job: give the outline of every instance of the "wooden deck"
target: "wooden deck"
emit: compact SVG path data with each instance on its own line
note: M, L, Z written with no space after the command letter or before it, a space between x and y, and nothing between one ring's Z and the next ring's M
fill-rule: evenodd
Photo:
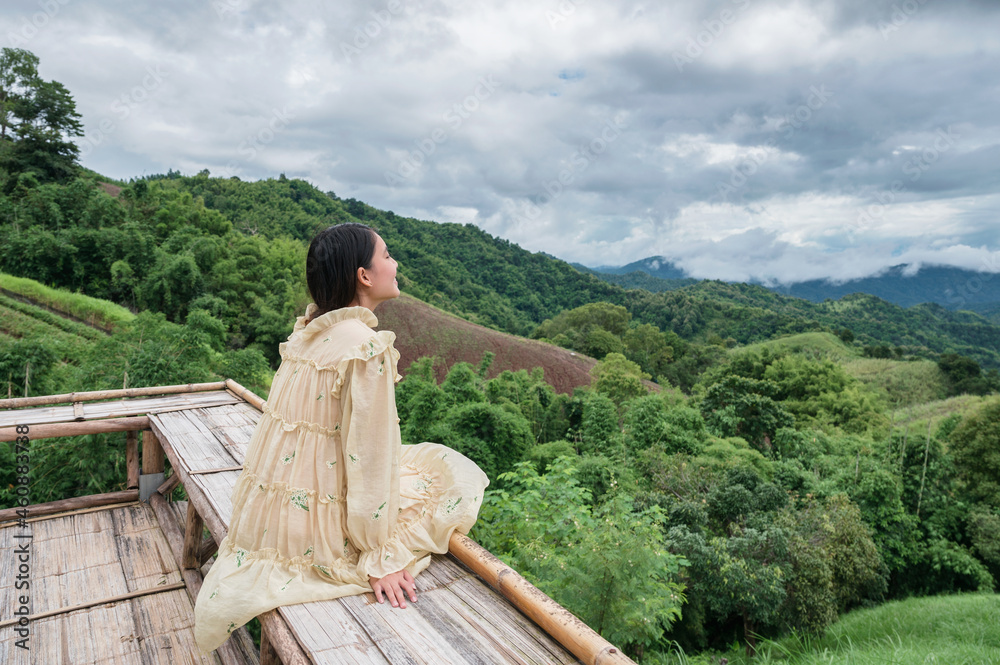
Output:
M194 642L192 600L185 588L180 569L149 504L133 501L27 519L27 529L12 521L0 526L0 607L5 609L0 624L10 620L7 613L16 607L16 595L26 593L15 589L16 561L11 554L20 540L17 535L31 535L30 611L39 618L32 620L28 652L15 646L18 637L7 624L0 629L0 662L11 665L104 664L222 664L220 657L201 658ZM231 641L240 646L244 663L258 663L257 651L245 628ZM176 502L174 509L186 514L187 502Z
M260 413L260 400L244 392L197 388L201 391L82 404L72 397L72 406L40 406L0 412L0 440L8 440L13 423L31 422L34 437L57 436L55 428L87 427L90 420L121 431L127 419L143 432L143 475L150 477L163 468L147 458L161 449L168 462L167 479L146 503L138 501L138 490L106 495L120 503L33 518L32 614L55 613L32 621L32 658L12 646L16 637L4 623L14 605L13 534L22 529L0 519L0 596L0 663L70 663L77 665L113 663L282 663L292 665L347 663L403 664L407 665L581 663L573 654L509 601L528 583L508 569L488 580L506 594L501 595L452 555L434 555L430 567L417 578L420 600L403 611L375 602L373 594L281 607L260 616L265 638L260 656L243 627L206 661L199 658L193 639L193 604L215 548L226 535L232 512L231 495ZM632 662L607 643L588 663ZM135 433L129 438L130 488L139 487ZM166 501L176 483L182 483L191 503ZM579 622L566 613L555 620L536 612L531 616L549 625ZM212 536L202 542L203 524ZM480 556L500 564L484 550ZM528 594L543 595L528 585Z

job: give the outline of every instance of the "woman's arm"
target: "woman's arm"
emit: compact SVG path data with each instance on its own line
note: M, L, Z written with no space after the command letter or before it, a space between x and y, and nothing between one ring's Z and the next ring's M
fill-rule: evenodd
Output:
M395 375L391 344L380 351L370 342L365 342L371 357L352 360L345 369L341 397L341 437L347 485L347 536L359 550L358 573L364 579L380 579L404 569L416 558L399 539L396 526L399 508L399 467L400 437L394 397Z

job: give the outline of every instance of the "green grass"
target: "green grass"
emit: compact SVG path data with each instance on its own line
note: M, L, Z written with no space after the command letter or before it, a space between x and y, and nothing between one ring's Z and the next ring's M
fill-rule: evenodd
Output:
M17 310L9 308L4 304L0 304L0 334L18 338L33 339L41 341L55 352L60 359L73 359L86 352L93 343L93 339L69 332Z
M71 315L75 317L106 329L111 329L117 324L129 321L136 316L127 309L109 301L49 287L34 280L14 276L0 272L0 287L12 292Z
M50 325L68 333L96 341L106 337L105 333L88 325L77 322L36 306L28 304L0 294L0 306L16 311Z
M927 360L913 361L901 361L885 359L859 358L842 363L846 372L866 384L884 392L888 398L887 403L898 408L940 400L947 394L947 380L935 362Z
M1000 594L964 594L918 598L889 602L875 608L856 610L845 615L820 638L793 636L773 641L763 640L756 657L748 658L741 650L720 654L702 654L680 660L690 663L718 663L720 658L727 658L730 665L768 665L774 663L793 665L872 665L936 663L946 665L1000 664Z
M855 358L859 355L856 350L845 344L835 335L825 332L807 332L788 336L735 348L730 352L759 351L767 347L771 352L790 353L797 353L813 359L819 359L828 358L832 360L843 360Z

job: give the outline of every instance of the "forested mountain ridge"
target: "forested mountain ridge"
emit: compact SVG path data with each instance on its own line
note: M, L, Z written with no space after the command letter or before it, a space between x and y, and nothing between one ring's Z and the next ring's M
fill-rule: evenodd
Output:
M207 173L186 177L173 172L124 184L116 199L86 175L66 184L23 185L0 201L0 270L99 297L165 312L169 320L182 322L191 309L205 309L230 329L235 347L257 342L273 362L273 347L285 337L293 319L308 303L303 274L305 246L316 231L331 224L354 220L376 226L400 263L400 287L415 297L480 324L524 336L560 312L596 301L626 306L637 323L651 323L690 342L752 343L777 335L822 329L834 332L849 329L861 345L899 347L908 354L929 357L950 351L970 356L986 367L1000 367L1000 326L974 314L925 305L905 309L871 296L855 295L821 304L784 296L759 286L705 281L660 294L608 284L544 253L532 253L471 225L445 224L404 218L351 199L342 200L303 181L281 177L254 182L209 177Z
M825 278L765 286L775 292L817 303L857 293L868 294L904 307L927 303L936 303L948 309L977 311L990 310L1000 306L1000 271L989 272L986 268L999 269L1000 265L984 263L983 270L976 271L947 266L929 265L916 266L900 265L893 266L874 276L840 281ZM611 283L632 288L641 288L656 292L675 289L700 280L691 279L685 272L663 257L649 257L620 267L602 266L591 268L578 264L572 264L582 271L588 271Z

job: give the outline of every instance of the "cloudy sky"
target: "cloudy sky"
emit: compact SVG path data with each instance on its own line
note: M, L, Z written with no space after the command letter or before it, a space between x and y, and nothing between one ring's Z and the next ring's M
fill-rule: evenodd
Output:
M620 265L653 255L664 255L697 277L789 281L866 276L893 264L937 263L1000 273L1000 3L989 0L698 1L560 0L265 2L254 0L170 1L7 0L0 8L0 41L38 54L42 77L63 82L75 97L87 134L79 140L84 166L119 179L174 170L256 179L286 175L399 214L430 220L471 223L529 249L590 265Z

